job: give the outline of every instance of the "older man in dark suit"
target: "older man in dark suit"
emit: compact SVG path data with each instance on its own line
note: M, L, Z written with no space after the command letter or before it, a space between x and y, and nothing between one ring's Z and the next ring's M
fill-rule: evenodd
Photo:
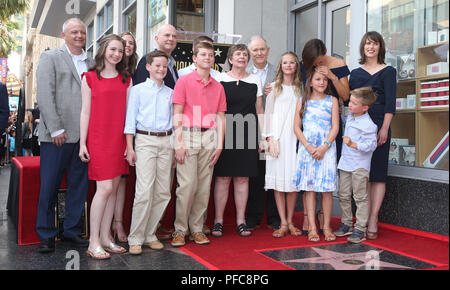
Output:
M173 51L177 45L177 35L176 30L174 26L170 24L163 24L158 30L155 36L155 41L157 45L157 49L166 53L169 57L168 70L165 78L164 79L164 84L170 88L174 89L178 76L177 70L175 66L175 60L171 55ZM146 59L147 55L144 55L139 62L137 67L136 74L136 83L132 84L135 85L144 82L149 78L149 73L146 68Z
M248 227L251 229L258 227L264 215L264 210L266 207L267 221L267 225L272 228L278 228L280 224L280 220L274 198L273 190L268 190L267 193L264 189L265 179L265 160L259 160L259 174L255 177L250 177L249 182L249 194L247 203L246 220ZM247 68L247 72L258 75L261 79L264 88L274 80L276 72L276 67L267 61L270 50L265 39L260 36L253 36L250 40L248 44L251 56L251 60ZM263 103L265 107L266 96L263 94Z
M40 170L41 180L40 193L36 225L36 231L42 243L38 251L44 253L54 251L57 232L54 221L57 192L65 172L68 172L64 227L62 241L69 243L73 246L88 246L88 241L81 238L81 218L88 191L88 185L87 164L80 161L79 154L80 122L81 102L81 74L87 71L89 66L93 64L93 60L89 58L83 49L86 41L86 25L77 18L72 18L64 22L62 36L66 43L60 48L43 52L40 58L36 74L37 80L37 99L40 111L39 140L41 144Z

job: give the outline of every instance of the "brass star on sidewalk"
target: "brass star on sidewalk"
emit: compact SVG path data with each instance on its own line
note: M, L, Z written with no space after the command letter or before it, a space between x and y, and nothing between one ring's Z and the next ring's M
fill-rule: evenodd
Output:
M300 259L284 260L281 262L286 263L295 263L318 264L327 264L331 265L334 269L339 270L357 270L365 265L365 269L395 268L398 269L412 269L412 268L382 261L379 260L379 255L384 251L367 251L355 253L343 253L312 247L313 250L320 255L320 257L316 257Z

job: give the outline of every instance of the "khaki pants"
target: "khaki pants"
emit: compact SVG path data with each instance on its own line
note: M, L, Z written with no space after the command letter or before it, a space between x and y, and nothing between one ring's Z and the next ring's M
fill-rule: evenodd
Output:
M353 197L355 201L357 209L356 212L356 221L355 228L364 232L366 231L369 212L368 205L368 190L367 190L369 178L369 172L364 169L357 169L356 171L350 172L339 170L340 177L339 179L340 184L338 193L340 205L342 210L342 223L352 227L352 207L351 203L352 195L353 190Z
M216 148L217 139L216 134L216 130L212 129L203 132L195 132L183 131L183 140L188 152L189 156L185 158L183 164L177 164L177 181L178 183L176 191L176 216L174 225L175 231L184 234L189 229L191 233L198 232L202 232L204 221L204 215L207 210L209 200L211 183L213 172L213 168L208 167L210 163L209 159L211 155Z
M155 234L158 225L171 198L171 182L170 175L172 162L174 153L172 145L173 143L173 136L158 137L136 134L135 144L136 150L136 187L132 215L132 220L128 240L130 245L140 245L158 240Z

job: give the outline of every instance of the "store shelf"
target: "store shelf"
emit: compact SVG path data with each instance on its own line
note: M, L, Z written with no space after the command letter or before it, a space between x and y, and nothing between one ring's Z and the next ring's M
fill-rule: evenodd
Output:
M449 112L449 107L448 105L445 107L422 107L419 109L417 110L420 112L427 112L431 113L436 112Z
M421 46L416 49L424 50L428 49L432 49L432 50L436 48L437 47L444 45L448 45L448 41L444 41L442 42L441 42L433 44L422 46Z
M409 145L414 145L416 142L416 129L415 127L416 113L415 111L411 113L406 113L396 114L394 118L395 122L391 122L391 132L392 138L397 138L408 139Z
M430 97L430 101L440 96L445 89L439 86L435 90L431 88L432 84L424 87L422 97L422 85L427 82L440 83L437 81L449 79L449 73L430 75L426 75L428 65L433 63L446 61L446 51L448 51L448 42L441 43L419 47L418 46L416 54L416 74L417 78L413 79L399 80L397 84L397 98L405 98L409 95L416 95L416 108L412 109L397 109L393 120L391 124L392 138L408 139L409 145L415 145L416 155L416 166L421 167L426 159L443 137L449 130L449 105L444 105L438 106L422 107L422 98ZM448 170L449 166L448 162L437 169L443 169ZM437 93L430 96L430 92ZM445 59L442 57L445 53Z
M430 75L429 75L417 78L419 80L423 82L424 81L428 81L440 79L444 79L449 77L449 74L447 73L442 74Z
M396 114L413 114L417 112L417 109L396 109Z
M435 77L435 75L427 76L427 65L439 62L446 61L444 58L448 49L448 41L443 42L431 45L423 46L417 48L416 59L416 75L419 79L431 77ZM444 53L445 51L445 55L444 57Z
M419 112L418 116L418 130L419 136L418 140L420 143L420 149L416 151L418 155L417 158L419 166L423 166L423 163L436 146L441 140L444 135L449 131L449 115L448 111L423 111ZM449 169L448 161L444 168Z

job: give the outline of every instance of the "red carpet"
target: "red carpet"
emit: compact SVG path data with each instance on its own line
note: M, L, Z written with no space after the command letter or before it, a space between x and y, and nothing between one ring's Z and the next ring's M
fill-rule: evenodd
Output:
M338 238L335 242L329 243L324 242L318 243L308 242L305 236L297 237L289 236L279 239L271 237L272 231L264 225L254 231L252 237L242 238L236 233L234 219L235 214L233 194L230 194L225 213L224 237L220 238L210 237L212 244L200 246L188 241L185 247L180 248L185 252L210 269L229 270L272 270L291 269L293 268L262 253L270 250L281 249L309 248L315 246L337 244L346 245L346 238ZM449 269L449 237L384 224L379 224L379 239L362 242L368 247L372 247L429 264L431 269ZM40 183L39 176L39 157L13 158L20 172L18 191L18 204L16 210L18 214L18 221L17 228L19 245L39 243L35 230L35 222ZM130 224L134 190L134 172L131 170L127 183L127 194L123 217L124 225L127 231ZM167 227L173 226L174 208L174 194L162 222ZM214 201L211 193L207 223L211 228L214 215ZM294 219L295 224L300 228L303 220L303 212L297 212ZM95 184L91 182L88 197L88 207L95 191ZM334 217L331 224L334 229L338 227L340 220ZM210 191L213 192L213 184ZM60 187L65 188L64 184Z
M324 242L322 235L320 243L314 243L307 241L307 236L295 237L288 235L284 238L278 239L271 237L272 231L264 225L253 232L252 236L247 238L241 237L236 233L234 224L224 224L224 237L218 238L209 236L211 241L211 245L197 245L187 239L187 245L179 248L210 269L221 270L286 270L292 268L261 253L261 252L282 249L308 247L332 244L346 244L346 237L340 238L333 242ZM371 246L433 265L432 269L449 269L449 242L448 237L388 225L380 224L379 239L364 241L365 245ZM300 228L302 223L302 212L297 212L294 220L296 225ZM340 222L340 218L333 218L332 223L333 228L337 228Z

